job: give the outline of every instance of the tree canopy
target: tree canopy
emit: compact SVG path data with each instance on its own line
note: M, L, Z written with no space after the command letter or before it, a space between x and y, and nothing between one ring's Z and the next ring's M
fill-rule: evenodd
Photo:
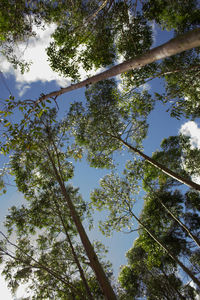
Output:
M8 162L0 175L0 188L4 194L8 188L4 180L6 176L13 179L17 189L23 195L24 204L20 206L11 206L5 222L6 233L0 230L0 257L5 279L14 295L19 285L27 285L28 299L108 299L138 299L161 300L196 299L200 289L200 265L199 261L200 247L200 201L199 166L200 150L191 138L182 134L164 137L159 149L150 154L144 145L151 125L150 117L157 105L166 105L166 112L178 120L198 119L200 115L199 102L200 79L199 75L200 19L199 4L197 0L176 1L144 0L116 1L112 0L28 1L8 1L0 2L0 52L15 68L19 67L23 74L32 64L24 60L19 45L28 46L30 39L37 39L37 31L52 25L55 29L46 48L49 65L53 70L71 81L71 85L60 90L38 95L37 99L19 99L13 95L2 101L0 122L2 131L1 144L2 154L7 155ZM127 255L127 264L121 267L118 282L113 276L112 266L106 257L107 249L100 241L91 242L88 233L93 227L93 212L101 211L100 230L107 237L117 232L131 233L137 229L138 235ZM89 185L90 199L83 199L78 189L72 185L77 162L88 163L90 167L107 170L107 174L100 181L98 186L92 191ZM58 97L62 94L85 87L85 98L71 103L64 117L60 118ZM160 45L155 45L154 28L170 32L172 39ZM147 85L154 81L164 84L162 89L155 87L149 90ZM143 208L139 214L136 208L136 202L143 202Z

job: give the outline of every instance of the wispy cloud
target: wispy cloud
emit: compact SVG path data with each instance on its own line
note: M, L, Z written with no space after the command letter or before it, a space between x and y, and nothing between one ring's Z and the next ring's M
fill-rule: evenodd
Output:
M197 124L193 121L189 121L187 122L181 126L180 131L180 133L186 135L186 136L190 136L191 140L192 147L200 149L200 129Z
M32 62L30 67L30 71L25 73L26 74L21 74L19 70L15 70L11 65L5 58L1 57L0 60L1 71L6 75L11 75L15 76L16 82L16 86L19 91L20 98L27 90L27 89L31 88L31 83L39 81L43 82L47 82L56 81L58 86L65 87L71 84L71 79L62 77L57 73L53 71L49 65L48 58L47 54L45 49L46 49L52 40L51 36L57 26L53 24L44 30L36 28L33 29L36 33L36 37L31 38L28 43L29 44L22 43L18 45L18 52L23 54L22 58L28 62ZM82 80L106 70L106 68L100 68L97 70L94 68L88 73L84 71L83 67L80 64L79 72ZM77 48L77 53L84 49L84 45Z
M19 91L19 96L22 97L29 88L30 90L31 85L26 84L22 83L18 83L20 84L17 84L17 88Z

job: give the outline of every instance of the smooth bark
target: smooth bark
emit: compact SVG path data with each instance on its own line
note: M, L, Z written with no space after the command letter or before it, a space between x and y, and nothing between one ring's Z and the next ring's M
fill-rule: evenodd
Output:
M100 263L92 245L86 233L84 228L78 215L71 199L68 194L65 186L58 172L53 160L49 151L47 149L47 154L49 158L55 174L55 176L61 189L61 191L65 199L70 211L73 220L78 232L83 245L90 262L90 264L95 274L103 293L105 297L105 299L110 300L117 300L117 298L105 273Z
M54 202L56 206L58 214L59 217L63 226L67 240L70 246L74 259L79 271L81 279L82 279L87 295L89 300L94 300L94 299L91 292L88 284L83 270L80 263L77 255L74 248L69 234L68 233L67 227L63 219L62 213L61 213L59 205L55 199Z
M175 256L173 254L154 234L148 229L132 211L129 207L129 210L131 214L137 221L145 230L154 240L157 244L161 246L172 259L179 265L188 276L192 279L195 284L200 288L200 282L186 266Z
M161 45L150 50L142 55L119 64L114 66L107 70L91 77L78 83L69 86L42 96L36 101L36 104L41 102L47 99L57 97L63 94L86 86L118 75L125 72L132 70L138 69L146 65L154 62L158 60L166 58L177 54L190 49L200 46L200 28L196 29L188 32L175 38L174 38L167 42Z
M164 173L178 181L196 190L200 191L200 185L188 179L183 177L175 172L169 169L160 163L154 160L150 157L145 154L138 149L129 144L119 137L117 137L113 135L110 135L114 138L118 140L123 144L129 149L136 153L145 159L145 161L147 161L155 167L160 170Z

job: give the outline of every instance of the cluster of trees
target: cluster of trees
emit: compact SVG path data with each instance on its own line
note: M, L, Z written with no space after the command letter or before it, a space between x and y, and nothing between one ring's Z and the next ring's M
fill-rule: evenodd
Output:
M192 147L190 139L182 135L170 137L162 141L161 148L150 157L143 152L143 142L148 130L148 117L158 100L166 104L172 117L196 118L200 116L199 96L200 82L199 72L200 16L198 1L192 0L168 1L152 0L136 1L91 0L51 1L10 1L0 4L0 50L15 67L20 67L23 73L28 65L15 52L18 43L25 42L34 35L34 26L44 27L51 23L56 23L56 29L52 36L53 41L47 48L50 66L57 72L71 79L73 84L66 88L41 96L36 100L17 100L12 96L6 100L1 112L1 125L4 132L1 142L2 153L11 155L7 172L14 177L18 189L24 196L26 204L20 207L12 207L6 219L7 234L1 233L2 238L0 246L1 260L4 267L3 273L13 293L18 286L25 283L31 299L141 299L195 299L200 290L200 214L200 185L194 182L192 178L199 176L200 150ZM107 211L107 218L99 224L101 230L106 236L126 228L131 232L135 219L139 225L138 237L127 254L128 262L121 270L118 283L113 280L111 264L105 260L106 249L99 241L92 245L82 224L85 218L92 227L92 212L94 208ZM67 183L73 178L74 167L71 161L81 160L84 155L91 167L111 169L91 195L91 203L85 202L75 188ZM58 121L52 102L60 95L85 86L86 101L72 103L63 121ZM175 37L167 43L152 49L152 22L164 30L173 30ZM165 91L150 93L140 86L158 77L165 79ZM127 150L129 157L122 175L116 174L115 153ZM108 66L106 71L80 82L79 70L83 68L86 72ZM145 201L140 217L134 213L134 204L141 193ZM121 74L121 89L114 79L108 78ZM15 110L20 110L21 120L14 122ZM6 186L1 179L1 187L5 192ZM125 62L116 64L121 56Z

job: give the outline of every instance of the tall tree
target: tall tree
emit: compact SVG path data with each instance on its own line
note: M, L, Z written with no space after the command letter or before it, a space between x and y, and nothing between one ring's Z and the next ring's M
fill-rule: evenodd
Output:
M154 200L150 194L148 196L150 200L146 203L144 210L144 216L137 217L134 211L134 204L138 186L137 177L129 180L129 176L126 175L122 178L114 174L107 175L101 180L99 189L95 189L91 196L92 204L99 210L107 209L108 213L105 222L101 221L100 226L102 231L109 234L114 230L120 231L124 227L131 230L133 227L132 223L134 218L136 220L144 232L144 243L150 240L154 245L151 250L152 256L148 255L149 263L153 260L159 260L159 256L163 253L167 254L168 259L172 259L177 266L179 266L200 288L200 282L198 278L181 260L181 255L190 253L186 245L186 240L181 238L180 235L181 231L178 224L174 224L174 220L170 218L168 214L160 204L163 214L163 218L160 214L158 203L153 205ZM175 198L178 195L174 195ZM160 218L156 217L160 215Z
M68 92L81 88L86 86L118 75L122 73L133 69L137 69L147 65L158 60L162 59L196 47L200 46L200 29L195 29L177 37L162 45L158 47L154 48L139 56L112 67L109 69L99 74L93 76L76 84L72 84L71 86L58 90L42 96L37 100L37 103L45 100L52 97L56 97Z
M135 92L130 96L124 97L117 88L113 80L108 80L89 87L86 92L87 104L85 109L79 102L72 105L69 115L72 126L71 126L77 142L85 146L88 151L88 158L92 165L95 164L99 167L108 166L111 162L112 154L115 150L120 149L124 146L141 157L150 164L174 179L191 187L199 191L200 191L200 185L194 182L187 176L181 174L173 168L167 167L170 163L170 161L165 161L165 164L144 154L141 150L142 139L146 137L147 129L146 119L153 106L154 103L149 94L146 92L141 93Z
M199 26L199 16L200 18L199 9L199 4L197 0L187 0L185 1L179 0L175 2L171 1L163 0L165 1L158 0L152 1L154 0L145 0L143 4L143 10L145 17L149 20L154 21L161 26L162 29L173 30L175 31L175 34L184 32Z
M69 210L71 219L74 223L87 255L91 266L101 287L104 296L108 299L116 299L116 297L104 271L90 242L81 221L78 210L76 209L72 199L65 185L65 181L73 175L73 166L65 159L69 155L68 151L64 152L61 151L62 145L62 138L67 139L66 132L68 124L66 120L63 124L58 123L53 127L51 127L52 120L55 118L55 112L51 112L48 114L43 114L40 119L36 118L35 120L31 121L27 129L21 129L20 136L15 133L13 137L18 144L14 147L19 158L19 165L16 160L13 163L18 171L16 178L16 182L19 190L26 194L27 186L30 184L29 192L34 192L35 188L31 183L32 174L36 173L36 182L40 182L40 172L43 179L48 179L45 174L48 174L50 182L56 182L65 203ZM39 177L37 178L37 173Z
M74 7L67 17L67 21L57 28L53 36L53 40L47 50L51 67L66 77L70 77L74 80L80 79L80 66L87 72L94 68L105 67L114 63L120 55L126 60L134 57L146 51L150 48L152 42L151 35L151 28L143 16L139 12L135 13L134 5L132 1L128 2L124 1L111 1L104 1L100 7L97 1L87 1L82 5L78 6L74 14Z

